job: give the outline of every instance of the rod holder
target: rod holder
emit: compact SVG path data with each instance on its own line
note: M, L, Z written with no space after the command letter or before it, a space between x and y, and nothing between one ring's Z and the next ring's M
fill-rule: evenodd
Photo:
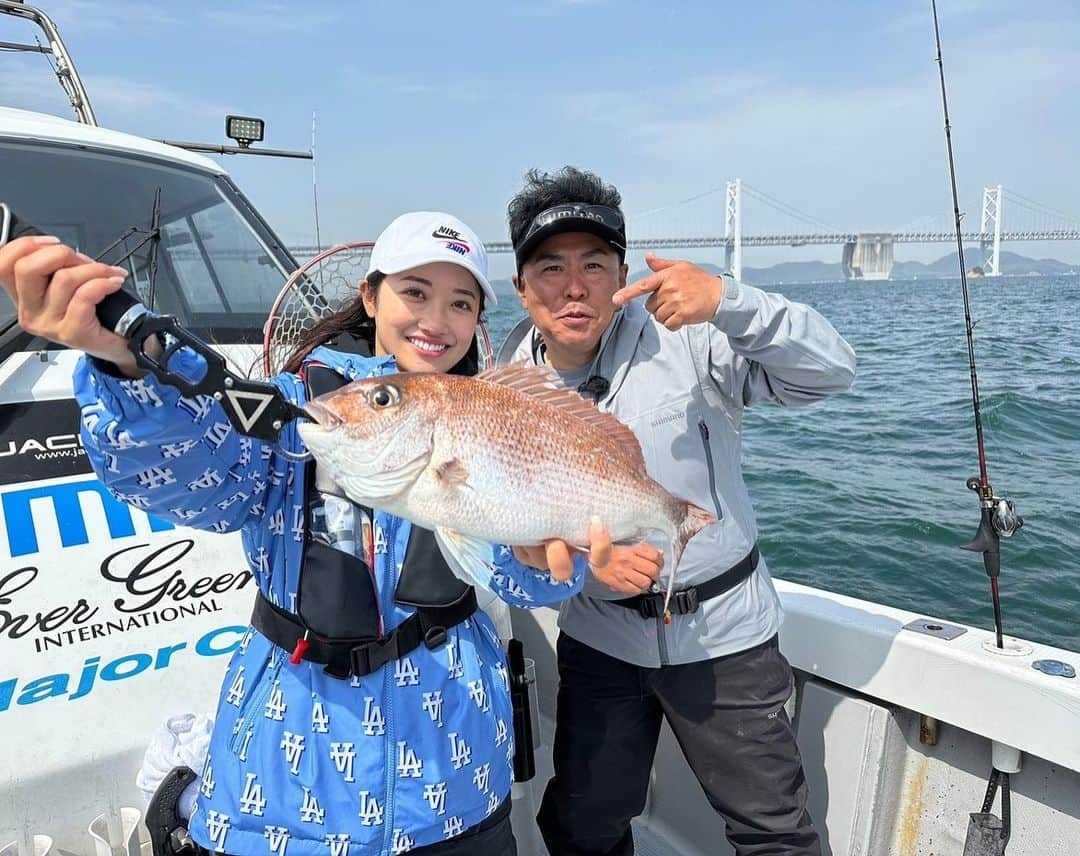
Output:
M997 741L992 741L992 764L994 768L1004 773L1014 774L1019 773L1022 767L1022 754L1019 750Z

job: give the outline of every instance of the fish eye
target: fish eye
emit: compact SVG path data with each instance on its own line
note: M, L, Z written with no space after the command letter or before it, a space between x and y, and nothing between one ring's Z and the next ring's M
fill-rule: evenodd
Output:
M377 408L385 408L396 404L400 399L400 395L398 391L395 387L388 385L380 385L373 390L369 396L369 400L372 405Z

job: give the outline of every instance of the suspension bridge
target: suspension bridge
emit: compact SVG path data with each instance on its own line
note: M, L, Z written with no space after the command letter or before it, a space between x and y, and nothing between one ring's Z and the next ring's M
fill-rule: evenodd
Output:
M721 186L658 208L627 214L627 235L658 235L629 239L628 250L719 248L725 249L725 267L737 278L742 276L743 248L778 246L839 245L842 249L842 264L848 279L889 279L894 263L895 244L953 244L957 240L952 222L944 215L921 220L894 231L854 232L835 228L737 178ZM975 263L987 277L1001 275L1001 247L1004 242L1080 241L1080 216L1070 215L996 184L983 189L979 231L962 231L965 246L978 245L981 256ZM744 234L744 200L752 202L755 218L776 221L778 213L790 230ZM489 254L512 253L512 245L507 241L484 242ZM312 245L289 248L297 258L311 257L320 250ZM722 234L718 223L716 198L722 190L724 195ZM1004 215L1007 207L1010 213L1007 228Z

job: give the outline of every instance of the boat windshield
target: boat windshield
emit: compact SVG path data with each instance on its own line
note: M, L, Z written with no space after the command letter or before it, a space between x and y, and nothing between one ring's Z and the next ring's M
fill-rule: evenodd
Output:
M145 245L123 264L130 270L127 287L156 312L175 316L188 329L216 344L258 342L270 307L295 264L228 178L133 154L102 151L73 146L0 140L0 185L4 200L25 220L95 258L132 228L145 232L151 224L156 192L160 189L161 235L152 295L148 273L151 244ZM114 263L145 237L133 232L103 258ZM0 306L0 324L7 326L15 319L11 302L4 294Z

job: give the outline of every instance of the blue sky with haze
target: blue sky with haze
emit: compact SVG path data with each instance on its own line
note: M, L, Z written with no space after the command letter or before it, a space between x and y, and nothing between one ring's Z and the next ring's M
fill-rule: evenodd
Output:
M472 224L485 240L506 239L505 206L527 168L575 163L619 185L634 235L722 233L724 182L735 177L832 227L860 231L948 227L951 212L929 2L615 2L611 0L542 0L532 3L136 2L132 0L43 0L74 56L102 125L153 137L220 142L225 113L263 116L268 122L267 147L308 149L312 112L318 113L317 168L323 241L370 238L398 212L419 208L448 209ZM963 208L977 227L982 186L997 183L1052 208L1080 215L1080 172L1076 168L1080 123L1080 10L1066 1L1023 4L977 0L941 0L942 27ZM288 243L314 243L310 163L234 156L224 164ZM0 103L70 115L42 57L0 54ZM744 233L791 232L806 226L748 197L744 203ZM839 246L744 250L744 264L754 266L795 259L839 260ZM1018 244L1006 246L1020 253L1080 262L1080 243ZM897 259L936 259L948 246L898 246ZM0 41L24 40L31 28L0 22ZM683 255L719 263L720 251L698 250ZM494 260L496 276L508 275L509 257Z

